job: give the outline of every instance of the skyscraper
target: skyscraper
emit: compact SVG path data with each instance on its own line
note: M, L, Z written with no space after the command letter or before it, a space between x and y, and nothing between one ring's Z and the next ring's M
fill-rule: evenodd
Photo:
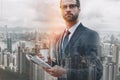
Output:
M8 52L12 53L12 39L11 38L7 38L7 48Z

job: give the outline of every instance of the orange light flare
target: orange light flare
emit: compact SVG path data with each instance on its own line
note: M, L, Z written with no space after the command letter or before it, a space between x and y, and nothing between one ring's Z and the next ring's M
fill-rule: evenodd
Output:
M51 32L60 33L62 32L65 27L65 25L62 18L58 15L53 13L51 16L49 23L50 26L48 30Z

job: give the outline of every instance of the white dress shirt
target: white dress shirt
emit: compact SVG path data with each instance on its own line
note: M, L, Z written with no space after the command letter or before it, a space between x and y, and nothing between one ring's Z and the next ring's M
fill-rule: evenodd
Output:
M80 21L78 22L70 28L68 29L66 27L66 32L67 30L70 32L68 41L69 42L72 36L80 23ZM63 42L64 38L66 35L66 33L63 37L62 44L62 48L63 46Z
M72 27L68 29L70 31L69 40L70 40L73 34L80 23L80 22L81 21L77 22L78 23L72 26Z

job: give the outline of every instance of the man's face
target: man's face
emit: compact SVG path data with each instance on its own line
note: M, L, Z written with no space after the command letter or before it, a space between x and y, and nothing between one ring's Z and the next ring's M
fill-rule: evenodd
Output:
M76 0L62 0L61 3L60 8L61 6L62 15L65 21L70 22L76 21L79 15L80 10L76 3Z

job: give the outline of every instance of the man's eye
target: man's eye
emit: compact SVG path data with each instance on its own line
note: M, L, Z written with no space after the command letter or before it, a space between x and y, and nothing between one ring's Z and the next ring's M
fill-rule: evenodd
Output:
M67 7L66 5L61 8L65 9L67 8Z
M64 5L60 7L63 9L67 9L68 6L71 10L72 9L74 8L78 6L75 4L71 4L69 5Z
M75 8L77 6L73 4L68 6L71 8Z

